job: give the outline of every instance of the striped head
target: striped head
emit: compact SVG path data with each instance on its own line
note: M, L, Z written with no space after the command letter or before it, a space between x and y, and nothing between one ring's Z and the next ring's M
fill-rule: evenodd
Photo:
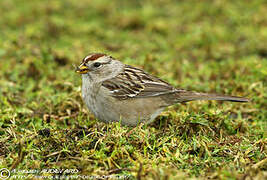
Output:
M83 75L83 77L85 76L89 76L90 78L98 81L102 81L107 79L112 78L113 74L118 72L123 69L124 64L108 55L101 53L94 53L87 56L82 60L81 64L77 67L76 72Z

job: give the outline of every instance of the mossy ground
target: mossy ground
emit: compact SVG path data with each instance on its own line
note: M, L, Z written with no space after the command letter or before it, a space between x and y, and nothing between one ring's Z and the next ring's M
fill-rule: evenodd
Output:
M130 179L183 179L194 178L237 179L254 178L263 179L267 177L266 157L267 131L267 86L267 3L263 0L245 1L241 0L233 1L173 1L169 0L137 1L102 0L82 1L66 0L44 1L0 0L0 30L0 148L0 168L21 170L66 169L77 169L79 175L114 178L119 174L121 178ZM251 103L207 102L201 101L175 105L169 108L151 125L136 128L122 127L119 123L105 124L98 121L89 113L81 99L81 77L74 72L74 65L78 65L83 57L92 52L102 52L110 54L126 63L143 68L150 73L161 77L175 86L198 91L222 93L250 97ZM53 174L42 171L39 175L47 176ZM60 175L71 175L71 172L66 172ZM26 175L21 172L12 175Z

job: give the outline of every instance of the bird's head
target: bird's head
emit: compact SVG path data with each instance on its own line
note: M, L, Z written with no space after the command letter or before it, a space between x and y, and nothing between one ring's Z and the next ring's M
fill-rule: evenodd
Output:
M121 71L122 71L124 64L108 55L101 53L94 53L85 57L82 61L80 65L76 68L76 72L83 75L83 77L88 77L92 80L97 81L102 81L106 80L115 76Z

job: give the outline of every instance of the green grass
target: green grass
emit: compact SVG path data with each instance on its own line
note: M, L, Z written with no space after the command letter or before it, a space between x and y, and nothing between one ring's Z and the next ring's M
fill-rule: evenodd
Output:
M265 0L245 1L240 0L234 1L172 1L168 0L138 1L101 0L83 1L66 0L44 1L0 0L0 19L0 168L13 169L12 175L26 175L22 172L15 172L14 170L39 170L40 172L30 174L47 176L56 174L43 171L46 169L74 169L76 172L64 172L59 175L86 175L92 177L118 177L126 179L187 179L191 178L240 179L248 177L262 179L266 178L267 119L267 5ZM86 108L81 98L81 77L74 72L74 65L78 65L84 56L92 52L104 52L129 64L143 68L150 73L160 77L177 87L204 92L213 92L250 97L251 103L212 102L200 101L174 105L166 110L153 124L136 128L122 127L119 123L105 124L96 120Z

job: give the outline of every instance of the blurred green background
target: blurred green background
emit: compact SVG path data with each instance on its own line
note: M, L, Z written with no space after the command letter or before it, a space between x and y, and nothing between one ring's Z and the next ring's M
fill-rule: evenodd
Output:
M223 0L205 1L189 0L185 1L157 0L135 0L130 1L108 0L61 0L0 0L0 7L0 155L0 168L17 169L74 168L79 170L79 174L90 175L124 175L131 179L178 178L230 178L237 179L249 176L261 178L266 178L266 164L267 74L267 2L263 0L246 1L242 0L231 1ZM93 52L100 52L109 54L125 63L140 67L178 87L198 91L222 93L249 97L252 101L248 103L195 102L171 107L151 125L135 129L131 135L127 135L131 128L121 126L117 123L108 125L97 121L87 110L80 97L81 80L74 70L84 57Z

